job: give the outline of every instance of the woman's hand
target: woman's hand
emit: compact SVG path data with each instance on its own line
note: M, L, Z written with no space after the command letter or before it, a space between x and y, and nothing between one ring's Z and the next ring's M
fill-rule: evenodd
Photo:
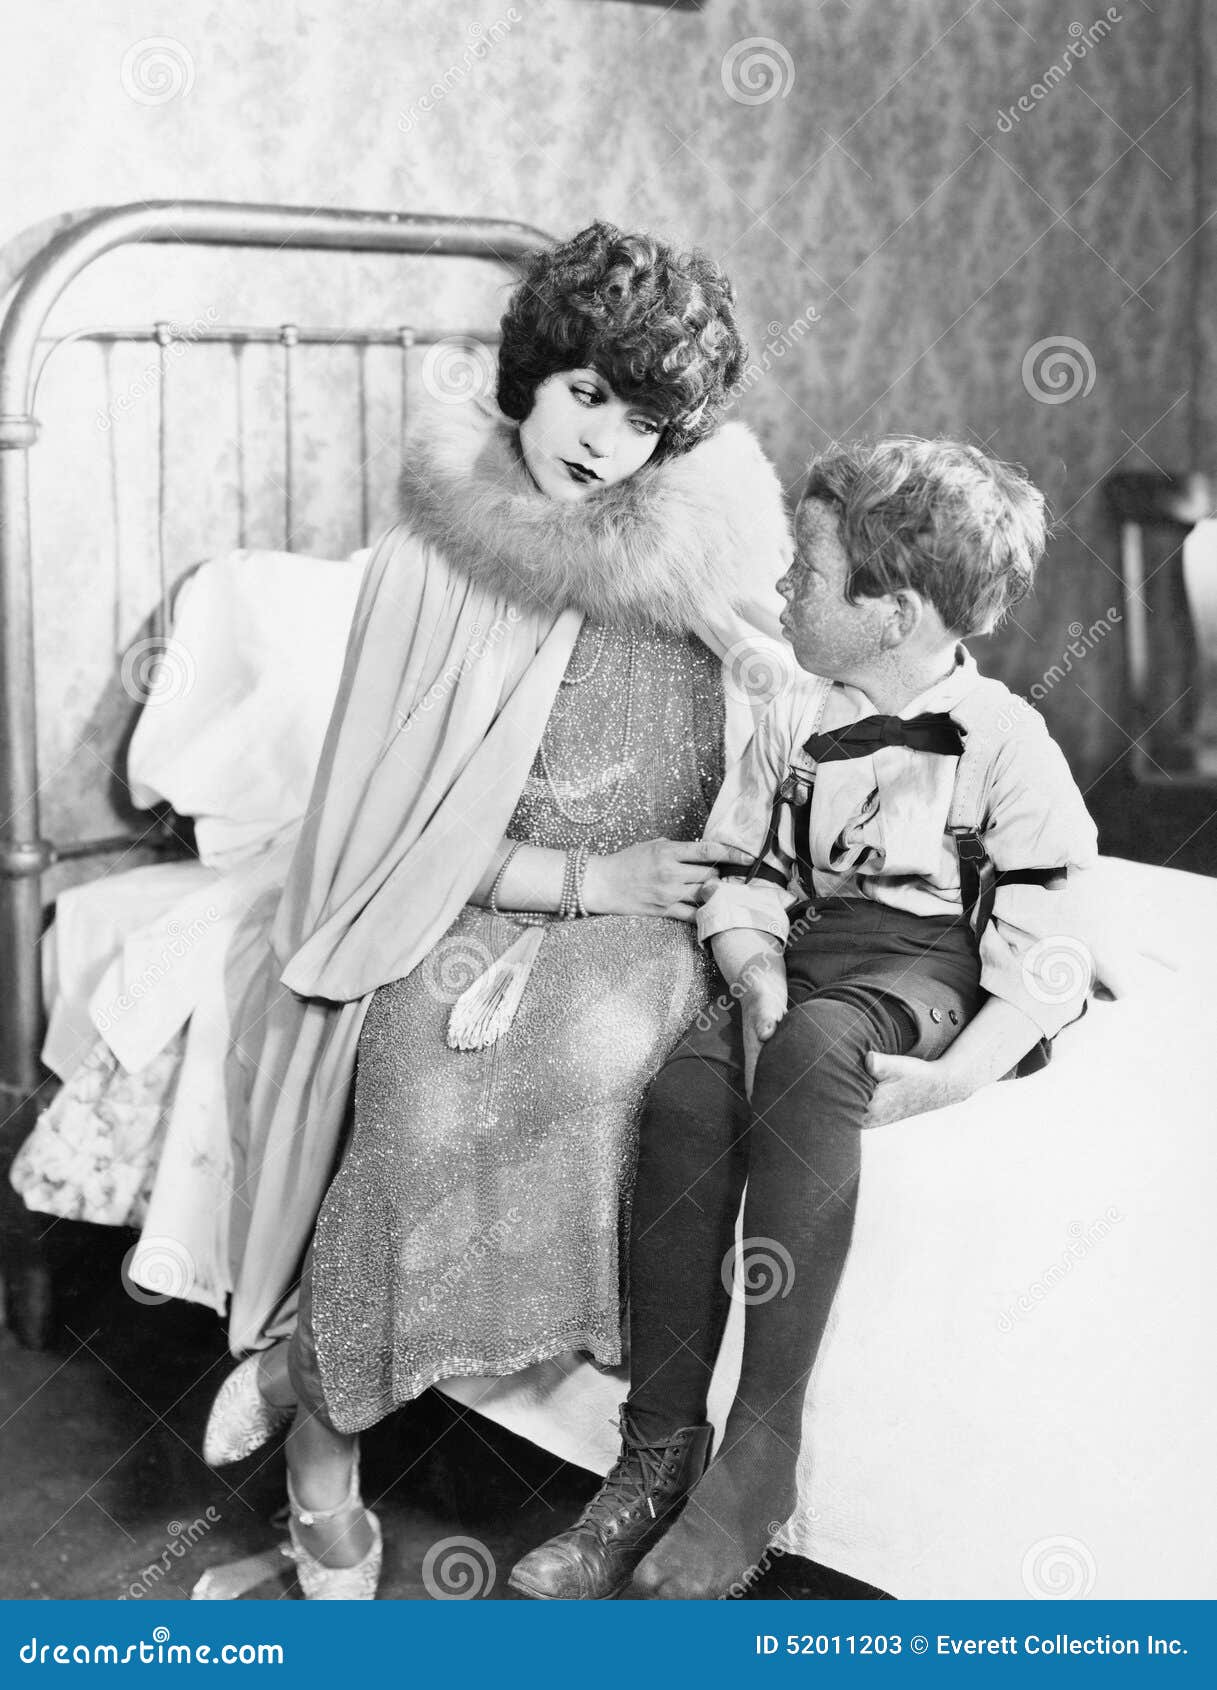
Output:
M585 871L583 901L589 913L667 917L692 922L699 904L719 883L716 865L726 862L743 867L752 861L747 852L708 840L685 842L655 839L641 842L610 855L590 857Z
M975 1087L969 1086L959 1073L940 1060L932 1061L871 1051L866 1058L867 1070L877 1082L863 1126L869 1128L881 1126L938 1109L963 1100Z

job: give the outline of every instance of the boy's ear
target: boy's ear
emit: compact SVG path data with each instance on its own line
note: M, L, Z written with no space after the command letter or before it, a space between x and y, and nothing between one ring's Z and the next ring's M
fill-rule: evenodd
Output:
M900 588L889 595L890 612L883 629L883 645L885 649L891 649L905 642L918 628L924 618L926 606L920 594L910 588Z

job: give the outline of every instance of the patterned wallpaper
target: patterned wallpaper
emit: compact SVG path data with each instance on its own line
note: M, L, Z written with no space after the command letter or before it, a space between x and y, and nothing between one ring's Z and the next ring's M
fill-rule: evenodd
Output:
M598 214L706 245L735 275L755 360L740 404L795 489L808 453L834 437L889 429L964 434L1025 465L1050 495L1060 523L1036 596L980 655L1005 679L1035 694L1079 768L1096 775L1124 750L1121 632L1097 626L1116 599L1116 542L1101 487L1113 468L1185 468L1211 458L1217 432L1217 332L1200 290L1217 238L1202 161L1213 140L1199 92L1217 47L1217 16L1195 0L1068 11L1046 0L707 0L700 12L595 0L484 0L474 16L441 0L306 0L288 9L170 0L147 18L112 0L90 8L87 26L67 0L50 0L23 20L17 51L0 52L0 136L23 161L0 192L0 278L24 248L22 231L65 208L145 197L201 197L505 215L562 233ZM152 488L132 469L117 539L110 531L112 449L96 428L98 372L64 367L48 388L35 479L41 510L39 579L42 731L49 827L104 826L121 795L105 775L126 703L114 690L115 651L141 629L157 595ZM464 272L406 272L387 261L179 254L150 248L105 259L61 318L64 323L113 318L402 322L407 317L494 321L500 295ZM171 441L170 574L232 542L230 402L210 376L176 388ZM309 462L308 544L344 550L359 540L350 464L319 448ZM150 443L152 401L124 424L125 451ZM268 492L251 538L277 544L277 507ZM333 410L324 370L313 375L315 410ZM1163 685L1187 684L1175 641ZM86 724L97 735L88 758L72 751Z

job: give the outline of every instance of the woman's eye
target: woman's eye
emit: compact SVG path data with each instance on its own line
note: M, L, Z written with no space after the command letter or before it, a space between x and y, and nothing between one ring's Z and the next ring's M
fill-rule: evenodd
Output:
M603 395L599 389L588 385L575 385L571 390L575 397L582 403L589 406L596 405L603 401Z
M636 416L631 419L632 425L636 431L646 435L654 435L660 433L660 424L653 419L643 416Z

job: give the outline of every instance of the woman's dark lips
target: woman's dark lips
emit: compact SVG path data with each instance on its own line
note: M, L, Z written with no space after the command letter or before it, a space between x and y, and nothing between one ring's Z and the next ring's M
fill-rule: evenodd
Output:
M582 484L599 481L601 479L598 474L586 466L572 461L562 460L563 463L572 479Z

